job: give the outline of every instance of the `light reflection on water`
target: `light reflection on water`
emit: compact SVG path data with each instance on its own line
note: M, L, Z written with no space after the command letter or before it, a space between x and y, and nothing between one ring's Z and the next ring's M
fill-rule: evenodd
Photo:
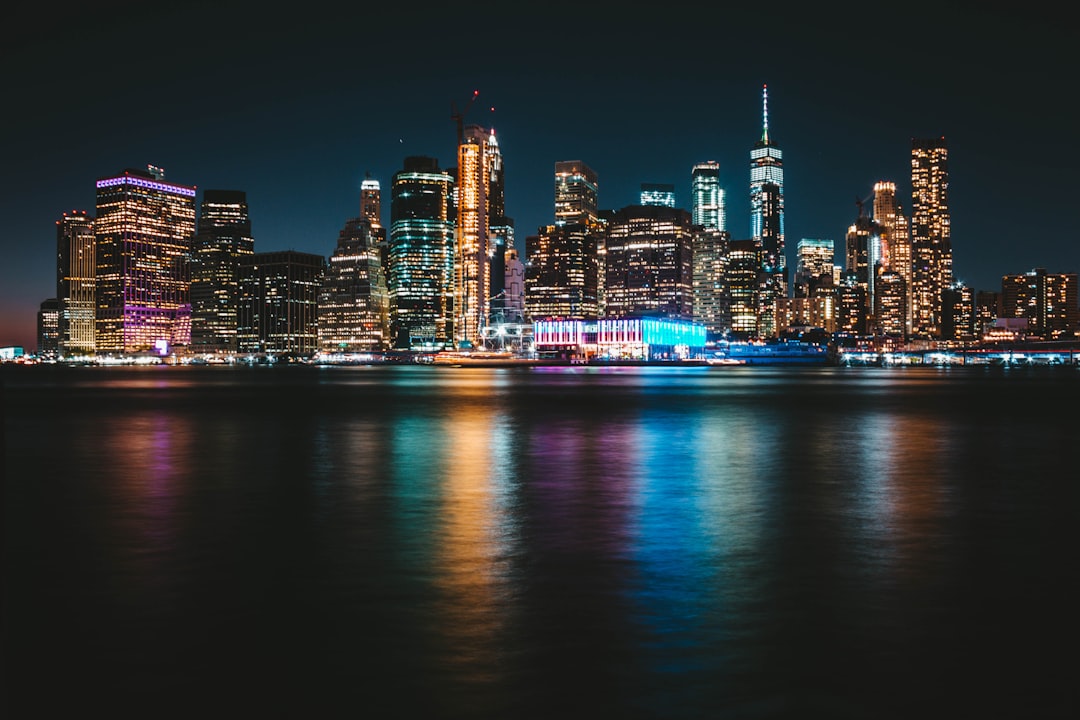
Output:
M136 369L9 380L4 391L10 558L5 596L21 619L11 642L26 659L18 677L25 688L40 687L46 666L74 679L88 697L102 702L192 686L224 693L236 709L252 703L299 712L334 706L467 717L548 716L589 711L622 717L699 717L704 709L755 718L818 711L840 716L902 717L931 701L971 707L970 690L989 679L1020 675L1024 689L978 708L1018 710L1022 695L1036 687L1052 709L1068 701L1056 683L1064 672L1042 659L1030 634L1000 629L1001 614L1048 626L1077 594L1059 591L1076 572L1061 569L1069 508L1076 506L1075 469L1062 450L1077 437L1075 421L1053 421L1047 409L1078 400L1077 381L1066 376L997 377L935 371L601 368L520 369L358 368L254 370ZM977 680L955 679L951 690L938 679L954 664L977 669ZM59 664L39 641L70 648ZM983 639L997 622L1001 646ZM278 688L273 703L258 692ZM1022 667L1011 653L1028 650Z

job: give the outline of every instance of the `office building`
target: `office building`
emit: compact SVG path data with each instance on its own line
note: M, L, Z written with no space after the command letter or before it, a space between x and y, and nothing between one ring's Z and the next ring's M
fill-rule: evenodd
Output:
M339 235L336 246L329 258L319 289L317 305L317 331L319 352L325 354L371 353L385 350L389 345L389 299L383 269L378 231L365 216L347 220Z
M952 264L951 229L948 194L949 185L948 154L945 137L929 139L912 139L911 159L912 211L910 226L912 257L911 293L912 335L925 338L939 338L942 333L942 292L953 283Z
M92 220L85 211L74 211L64 214L57 222L57 254L58 350L58 354L65 357L94 355L95 350L95 326L96 304L95 300L96 242Z
M36 317L37 331L37 355L44 358L56 358L59 350L59 303L57 298L48 298L41 303Z
M190 291L192 311L191 324L191 348L193 352L230 354L238 351L237 332L239 317L241 259L254 253L254 243L245 192L234 190L204 190L196 232L193 239L190 271L191 287Z
M692 221L694 225L722 231L727 231L725 196L719 180L719 163L715 161L707 161L693 165L691 181L692 205Z
M477 125L464 126L461 142L458 147L458 162L456 170L456 201L457 215L454 266L454 339L459 346L477 345L481 342L482 328L487 322L490 311L491 265L490 260L491 183L492 173L501 168L501 154L493 130L489 132Z
M436 159L424 156L405 157L402 169L393 176L391 187L391 214L387 266L387 284L390 304L392 344L394 348L441 349L453 342L454 219L451 213L453 178L448 172L440 170Z
M320 255L291 250L255 253L241 258L241 296L238 335L239 351L243 353L280 356L309 357L318 350L317 317L318 296L326 266L326 259Z
M1049 273L1043 268L1036 268L1026 273L1002 276L1001 309L1000 318L1027 318L1030 333L1045 339L1072 339L1080 328L1080 310L1078 306L1078 273Z
M657 205L632 205L615 212L607 228L606 239L604 317L627 317L639 314L647 314L689 321L693 321L693 230L690 213L684 210Z
M96 242L96 321L95 344L97 354L110 353L168 352L169 347L189 345L191 337L190 279L188 263L195 226L195 187L166 182L161 168L148 165L148 170L128 169L97 181L96 217L94 223Z
M758 321L759 296L760 286L761 249L759 241L751 238L731 241L729 247L727 270L727 282L730 301L731 333L736 337L743 339L760 337Z

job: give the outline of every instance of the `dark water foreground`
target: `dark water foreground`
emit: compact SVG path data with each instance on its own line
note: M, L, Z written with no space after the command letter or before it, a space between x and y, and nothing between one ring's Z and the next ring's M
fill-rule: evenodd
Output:
M1080 467L1080 373L1076 369L928 368L611 368L489 369L392 366L313 368L1 368L4 454L3 640L4 718L74 717L102 712L111 717L748 718L1073 718L1078 706Z

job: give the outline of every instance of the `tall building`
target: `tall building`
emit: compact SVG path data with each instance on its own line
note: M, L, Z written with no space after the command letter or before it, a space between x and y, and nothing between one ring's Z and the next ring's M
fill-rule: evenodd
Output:
M555 163L555 225L575 224L576 223L594 227L599 221L598 200L598 176L589 166L578 160L560 161Z
M491 276L490 251L490 202L492 169L498 164L496 158L501 156L493 134L478 125L469 125L464 128L462 140L458 148L456 195L457 214L454 268L454 339L459 344L480 345L483 326L489 317Z
M912 214L910 228L912 255L911 297L912 335L935 338L942 336L942 292L953 283L950 216L948 197L949 180L947 147L945 137L929 139L913 139L911 156Z
M880 181L874 184L873 207L873 217L882 239L882 266L885 270L896 272L903 282L904 306L904 338L911 334L912 252L908 221L896 199L896 184L890 181Z
M385 270L388 259L387 232L382 222L381 197L381 186L378 180L371 177L370 173L365 173L365 179L361 182L360 205L360 218L368 221Z
M59 303L57 298L48 298L41 303L37 315L37 354L42 357L56 358L59 348Z
M128 169L97 181L96 218L94 224L96 240L96 322L95 343L97 353L130 353L156 350L162 353L167 346L190 344L191 331L190 283L188 263L195 226L195 187L166 182L161 168L148 166L148 170Z
M95 305L96 242L92 220L85 211L74 211L70 214L66 213L57 222L57 252L58 352L61 356L92 355L95 351Z
M238 349L237 336L240 296L240 266L242 258L254 254L254 243L245 192L234 190L204 190L196 232L193 241L190 272L191 282L191 349L203 353L235 353Z
M540 227L536 234L526 237L525 289L524 296L526 317L534 321L546 319L595 319L599 313L600 264L599 256L600 240L598 236L602 225L598 210L598 177L590 167L581 161L556 161L554 171L554 224Z
M707 161L693 165L691 182L692 202L692 221L694 225L725 231L727 227L725 196L719 181L719 163L715 161Z
M759 301L759 332L764 336L775 336L779 330L772 310L776 299L787 296L787 273L785 253L784 184L782 152L769 133L767 86L763 86L763 119L762 134L751 150L750 187L751 222L751 237L761 244L761 287Z
M691 215L694 228L693 255L693 296L694 322L705 326L707 333L714 335L722 334L731 328L730 299L727 283L727 270L730 236L727 232L722 189L719 184L719 164L713 160L693 165L691 176L692 204Z
M1072 339L1080 328L1080 308L1078 304L1078 273L1049 273L1043 268L1036 268L1024 274L1006 275L1002 277L1001 307L1000 318L1027 318L1031 333L1047 339Z
M514 226L513 219L507 216L505 201L505 172L504 163L493 127L489 135L490 178L489 183L489 236L488 251L490 270L490 285L488 291L490 301L488 323L505 323L507 314L506 289L506 274L508 253L515 252Z
M339 235L337 244L329 259L319 290L317 313L317 333L320 353L362 353L383 351L389 345L389 301L383 269L377 231L366 218L358 217L347 220Z
M596 238L583 223L571 223L562 225L550 225L539 228L537 234L526 238L525 293L526 316L534 321L545 319L595 319L599 312L598 294L599 270Z
M240 352L279 355L309 356L318 350L317 319L318 295L326 265L326 259L320 255L290 250L284 251L254 253L241 259L241 294L238 342Z
M943 300L942 327L941 338L945 340L970 341L976 338L976 327L977 319L975 307L975 294L973 289L958 281L942 292Z
M758 311L760 286L761 248L757 239L732 240L729 247L727 273L727 282L730 300L731 333L743 338L752 338L760 336Z
M640 205L652 205L672 208L676 207L675 188L673 184L663 183L641 183L640 188Z
M794 280L794 296L799 297L810 297L816 294L816 290L822 287L832 287L832 281L834 262L834 241L830 239L818 239L804 238L799 240L796 250L796 268Z
M654 205L632 205L615 212L607 228L605 268L605 317L623 317L641 314L657 315L689 321L693 320L693 272L692 253L693 231L690 212L680 209Z
M421 156L405 157L402 169L394 175L391 185L391 215L387 265L387 283L390 302L392 346L398 348L431 349L443 347L453 339L454 220L451 214L453 177L439 168L436 158Z

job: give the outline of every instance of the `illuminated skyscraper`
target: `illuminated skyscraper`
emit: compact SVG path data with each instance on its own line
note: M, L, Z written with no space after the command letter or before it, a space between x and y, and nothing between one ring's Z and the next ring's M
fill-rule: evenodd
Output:
M673 184L663 183L641 183L640 188L640 205L652 205L672 208L676 207L675 188Z
M326 353L352 353L377 352L387 348L389 333L389 301L383 269L377 232L365 216L347 220L339 235L337 244L329 260L318 294L317 328L319 351Z
M559 161L555 163L555 225L563 225L576 223L594 227L598 222L598 178L596 173L587 165L580 161Z
M912 252L907 220L896 200L896 184L889 181L880 181L874 184L873 217L878 227L882 241L882 266L884 270L897 273L902 281L904 301L904 337L910 336L911 322L911 304ZM894 286L889 292L896 291ZM891 281L895 286L895 279Z
M149 165L149 170L127 169L118 175L98 179L95 228L96 242L96 299L97 305L95 343L97 353L128 353L163 349L168 345L189 345L191 328L190 285L188 263L195 226L195 188L166 182L160 169Z
M456 200L457 214L454 267L454 338L457 343L481 344L482 326L486 323L490 309L489 294L491 283L491 267L489 258L491 173L499 152L494 137L478 125L467 125L458 150Z
M784 180L782 152L769 134L767 96L767 85L763 89L763 124L761 137L755 144L751 151L750 192L751 216L751 237L761 244L762 294L759 305L762 316L759 321L759 330L766 336L774 335L778 329L771 315L770 307L774 299L787 296L787 280L785 251Z
M490 283L488 295L490 304L488 322L506 322L506 291L507 254L515 251L514 224L512 219L506 215L505 196L505 178L504 163L493 127L489 132L488 150L490 168L489 195L489 234L488 253L490 269Z
M797 260L794 285L795 296L812 297L816 288L823 286L831 287L834 261L834 243L832 239L816 239L802 238L797 245Z
M719 183L719 163L715 161L707 161L694 165L692 172L691 186L692 190L692 224L711 229L726 230L726 212L724 192Z
M379 181L372 178L368 172L361 184L360 217L368 222L385 271L388 259L387 232L382 223L381 204L381 187Z
M689 321L693 320L693 272L692 253L693 231L690 213L685 210L663 206L632 205L615 212L608 226L606 242L605 293L604 317L623 317L639 314L652 314Z
M691 178L692 218L694 229L693 260L694 269L693 284L694 306L694 321L706 327L707 332L716 335L730 329L730 298L727 285L727 266L730 237L726 230L726 218L724 208L723 192L719 185L719 164L713 160L693 165Z
M37 316L37 354L42 357L56 358L59 347L59 303L57 298L48 298L40 304Z
M924 337L940 337L942 329L942 292L953 283L950 216L948 198L949 175L948 170L948 155L945 137L930 139L912 139L911 174L913 199L910 229L912 254L911 298L912 334Z
M452 311L454 264L454 221L450 213L453 178L439 168L436 158L416 156L405 158L402 170L394 175L391 186L391 215L387 267L387 283L390 300L393 346L399 348L434 349L452 341Z
M761 254L760 242L752 238L730 242L727 272L727 281L730 299L731 332L746 339L760 336L758 310L759 306Z
M555 224L539 228L537 234L526 238L525 293L526 316L533 321L555 318L562 319L595 319L599 312L600 267L598 253L600 243L598 232L601 225L598 214L598 179L596 173L582 161L557 161L555 167L554 202Z
M191 345L193 351L230 353L238 351L237 334L240 293L239 280L241 258L255 252L245 192L232 190L204 190L198 221L198 231L193 240L191 267L192 340Z
M70 215L66 212L57 223L57 255L58 353L63 356L80 355L92 355L95 350L95 279L96 267L95 252L96 242L92 220L85 211L73 211Z

